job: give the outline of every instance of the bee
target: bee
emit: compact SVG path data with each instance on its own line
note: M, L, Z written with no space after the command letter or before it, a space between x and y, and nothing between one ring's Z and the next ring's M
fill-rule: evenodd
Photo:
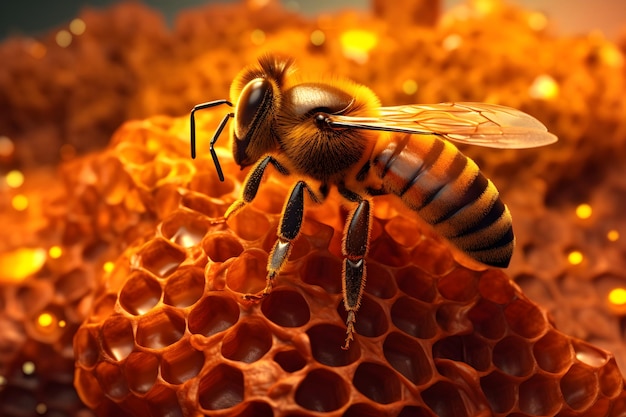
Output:
M343 264L342 275L343 303L347 312L345 350L354 338L356 316L361 300L366 278L366 263L372 223L372 199L378 195L393 194L451 243L472 258L489 266L507 268L515 243L510 213L492 182L481 173L476 163L459 151L450 141L496 148L529 148L553 143L558 139L538 120L523 112L499 105L479 103L451 103L382 107L376 95L367 87L342 79L302 78L294 68L294 59L268 54L240 72L231 84L230 100L219 100L196 105L191 112L191 154L194 159L196 138L194 114L199 110L222 105L234 107L220 122L210 142L210 152L221 182L225 178L213 147L229 120L235 119L230 133L234 161L242 168L252 166L243 185L242 195L225 211L224 220L235 215L255 198L266 170L270 167L282 175L292 175L297 179L283 208L275 244L269 255L265 288L257 294L245 295L248 300L260 300L271 292L274 279L279 275L289 257L293 242L298 237L303 221L305 194L315 203L323 203L332 186L353 207L347 218L342 243Z

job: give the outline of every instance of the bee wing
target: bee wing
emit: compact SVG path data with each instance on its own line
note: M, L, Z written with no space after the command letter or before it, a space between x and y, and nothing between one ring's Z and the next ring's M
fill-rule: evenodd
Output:
M332 127L360 128L364 129L402 132L412 134L435 134L456 142L495 148L529 148L541 146L556 142L558 137L548 132L543 124L533 117L521 111L505 106L482 103L459 102L421 105L408 105L379 108L379 117L355 117L339 115L329 115L327 122Z

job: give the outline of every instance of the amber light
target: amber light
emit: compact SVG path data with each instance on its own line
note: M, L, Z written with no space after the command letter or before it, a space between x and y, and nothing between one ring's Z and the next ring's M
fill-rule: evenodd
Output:
M46 260L46 250L39 248L22 248L0 254L0 281L20 281L25 279L41 269Z

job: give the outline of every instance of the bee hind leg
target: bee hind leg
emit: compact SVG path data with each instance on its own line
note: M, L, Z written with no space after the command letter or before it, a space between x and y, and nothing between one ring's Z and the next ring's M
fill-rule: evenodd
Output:
M366 264L365 257L367 253L369 242L371 223L370 201L362 199L359 203L355 210L351 214L347 222L342 247L342 252L344 256L342 279L344 306L348 314L346 322L346 337L343 349L348 349L352 340L354 340L356 313L359 309L365 284L366 276Z

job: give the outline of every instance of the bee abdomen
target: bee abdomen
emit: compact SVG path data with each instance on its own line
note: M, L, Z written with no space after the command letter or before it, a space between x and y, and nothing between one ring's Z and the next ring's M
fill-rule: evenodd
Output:
M514 238L510 213L499 197L499 193L491 181L482 174L475 163L464 155L453 145L434 136L424 136L410 140L402 139L396 142L390 142L387 147L374 161L377 173L382 178L385 191L399 196L406 206L415 211L439 233L460 249L475 259L488 265L500 267L508 266L514 247Z

